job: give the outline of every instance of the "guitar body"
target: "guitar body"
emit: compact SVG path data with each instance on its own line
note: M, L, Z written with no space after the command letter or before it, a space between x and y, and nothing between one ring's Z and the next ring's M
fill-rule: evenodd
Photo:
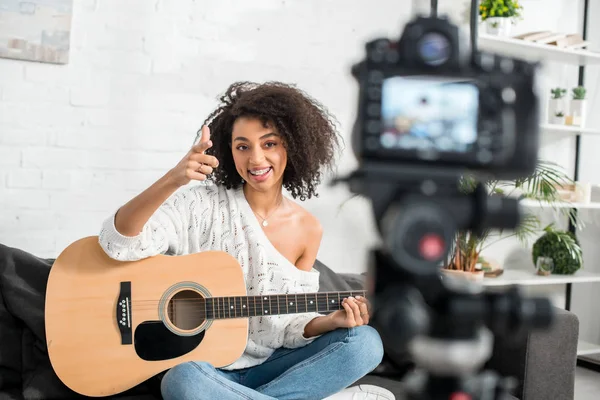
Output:
M220 296L246 296L246 287L241 267L235 258L224 252L212 251L182 256L168 256L160 255L133 262L122 262L109 258L99 245L97 235L78 240L66 248L55 261L50 273L47 286L45 310L47 347L52 366L62 382L76 392L89 396L108 396L125 391L161 372L186 361L206 361L217 367L227 366L235 361L243 354L248 340L248 318L206 319L204 298Z

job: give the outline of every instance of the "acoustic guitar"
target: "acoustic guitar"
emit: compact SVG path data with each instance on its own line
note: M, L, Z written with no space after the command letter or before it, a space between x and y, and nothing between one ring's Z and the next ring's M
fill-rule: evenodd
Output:
M350 296L365 295L365 291L354 291L248 296L241 267L234 257L222 251L209 251L183 256L158 255L137 261L124 262L111 259L99 245L97 235L77 240L63 250L51 268L47 287L45 309L47 349L53 369L64 384L79 394L96 397L113 395L125 391L178 364L189 361L206 361L217 367L227 366L237 360L244 352L248 337L248 317L311 312L326 313L340 309L342 300Z

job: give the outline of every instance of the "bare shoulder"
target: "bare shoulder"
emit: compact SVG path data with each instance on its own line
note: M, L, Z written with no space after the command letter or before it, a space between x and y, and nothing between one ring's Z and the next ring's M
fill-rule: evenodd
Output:
M299 234L297 238L302 241L302 245L301 254L296 263L297 268L308 271L312 269L318 253L323 233L323 229L321 224L317 217L295 202L291 202L294 208L293 212L295 215L296 226Z
M294 212L300 228L303 234L308 235L307 237L310 237L314 235L318 235L320 241L320 236L322 235L323 229L319 219L303 207L295 202L290 202L294 208Z

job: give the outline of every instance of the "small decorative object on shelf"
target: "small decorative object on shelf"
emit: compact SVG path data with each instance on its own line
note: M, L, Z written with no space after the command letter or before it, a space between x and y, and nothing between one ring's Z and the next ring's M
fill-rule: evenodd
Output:
M583 266L583 261L582 250L576 237L570 232L554 229L552 223L544 229L545 233L539 238L535 242L532 249L533 263L537 266L539 257L547 257L553 259L553 274L568 275L573 274Z
M578 181L574 184L576 184L576 202L584 204L590 204L592 200L591 201L592 195L592 186L591 182L582 182Z
M586 48L589 44L589 42L584 40L582 36L576 33L572 34L567 34L562 32L542 31L531 32L523 33L514 37L515 39L519 39L540 44L545 44L554 46L560 48L569 49L573 50Z
M554 184L553 186L555 187L557 196L559 199L567 202L571 202L585 204L589 204L591 201L591 194L592 186L590 182L585 182L577 181L577 182L562 184Z
M590 42L583 39L582 35L577 33L572 34L568 34L550 43L551 44L556 46L560 48L571 49L582 49L587 48Z
M586 93L586 89L582 86L577 87L572 89L572 98L570 102L570 106L569 115L567 119L570 125L581 127L585 127L586 111L587 101L585 98Z
M511 28L516 18L521 17L521 13L524 8L515 0L482 0L480 3L480 7L479 14L486 27L487 34L502 36L510 36Z
M554 267L553 259L550 257L538 257L535 266L536 264L536 271L537 275L546 276L550 275L553 271Z
M556 87L558 88L551 89L551 97L549 100L548 109L549 123L554 124L564 124L564 117L567 106L566 106L564 97L568 91L564 88Z
M480 256L478 261L476 265L476 270L480 270L483 271L485 277L497 277L503 274L504 270L500 264L496 260L486 257Z

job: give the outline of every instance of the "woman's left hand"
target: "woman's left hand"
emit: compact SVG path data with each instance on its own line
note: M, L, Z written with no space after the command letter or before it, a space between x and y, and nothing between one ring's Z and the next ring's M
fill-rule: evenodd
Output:
M336 328L349 328L368 324L369 320L369 305L367 299L361 296L357 296L355 297L351 297L345 298L342 302L343 309L335 311L329 315L329 317Z

